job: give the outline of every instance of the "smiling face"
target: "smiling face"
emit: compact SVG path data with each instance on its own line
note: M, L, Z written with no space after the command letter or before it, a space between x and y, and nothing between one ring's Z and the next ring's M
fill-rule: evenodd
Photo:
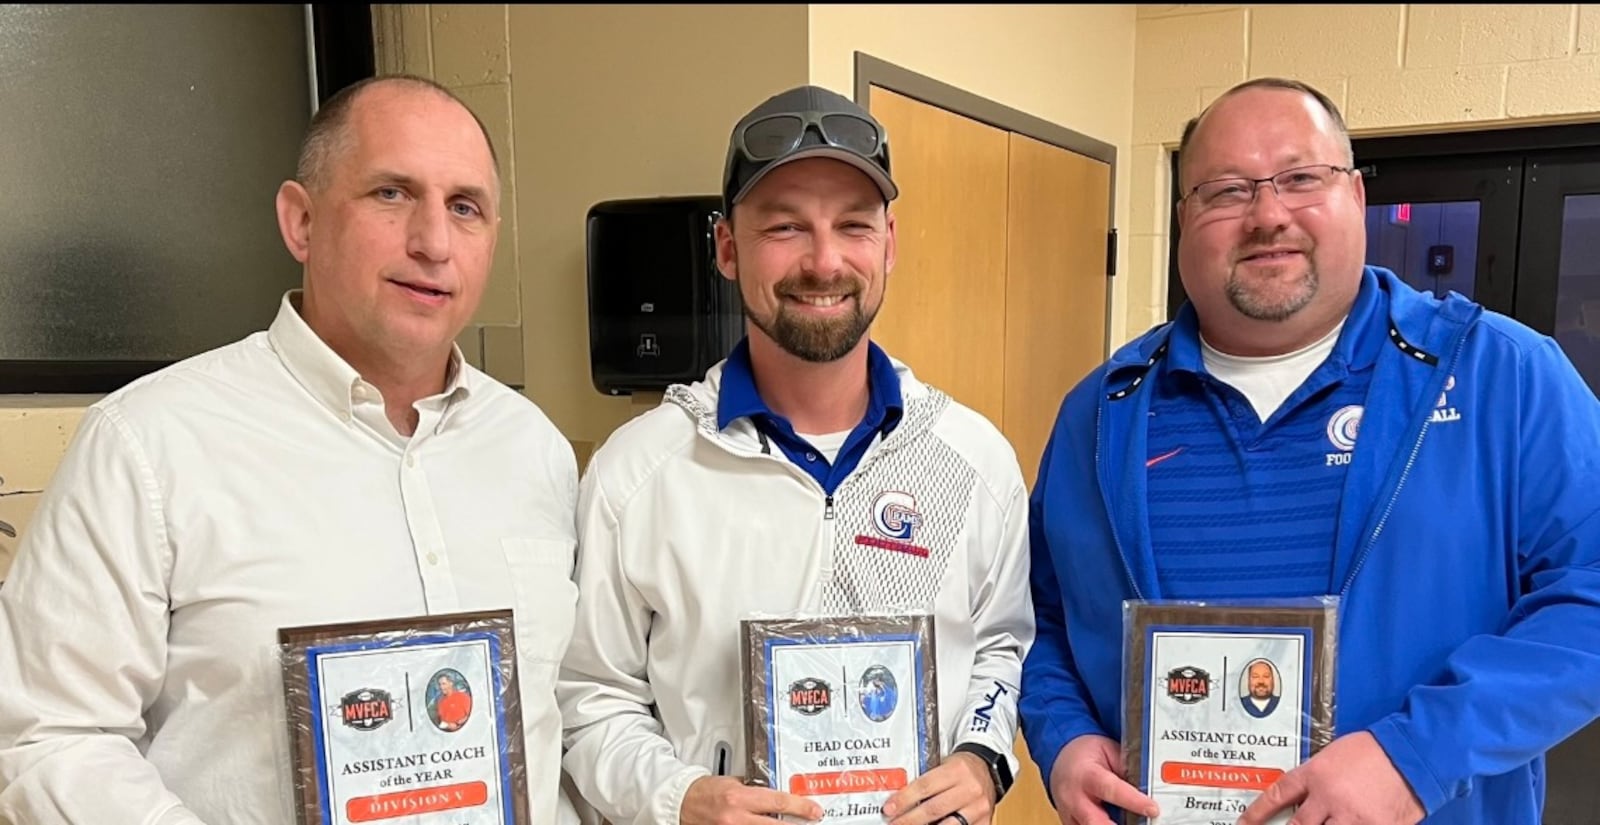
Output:
M734 209L734 221L720 223L717 229L718 264L725 277L737 280L752 334L765 336L790 355L816 364L836 360L860 347L884 300L887 278L894 261L894 221L877 186L859 170L830 158L810 158L787 163L768 172Z
M352 102L342 140L322 181L310 191L293 181L284 184L278 195L279 222L287 247L306 269L301 314L309 326L350 364L445 364L457 336L475 312L488 278L498 229L498 184L489 148L474 117L459 104L433 90L400 83L371 85Z
M1202 330L1213 345L1237 355L1275 355L1311 344L1334 327L1350 309L1359 286L1365 253L1365 193L1360 174L1336 173L1321 202L1289 209L1268 182L1260 185L1250 205L1240 214L1224 216L1204 210L1195 198L1186 199L1180 207L1179 265L1182 282L1199 316ZM1293 168L1316 164L1350 166L1344 143L1330 115L1313 98L1292 89L1250 88L1220 99L1202 118L1183 159L1182 192L1189 193L1202 182L1225 178L1264 179Z
M1271 697L1275 688L1275 682L1271 666L1263 662L1252 664L1249 670L1249 678L1250 694L1253 698L1264 700Z

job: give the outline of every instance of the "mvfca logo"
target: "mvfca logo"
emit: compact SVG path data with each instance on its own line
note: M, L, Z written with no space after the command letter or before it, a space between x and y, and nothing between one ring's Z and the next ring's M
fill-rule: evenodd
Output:
M906 541L911 540L916 529L922 525L922 516L915 508L915 499L908 493L897 491L885 491L876 498L872 507L873 524L876 530L891 539Z
M1198 703L1210 697L1211 678L1206 670L1192 666L1184 666L1172 669L1166 676L1166 691L1169 697L1182 704L1189 705Z

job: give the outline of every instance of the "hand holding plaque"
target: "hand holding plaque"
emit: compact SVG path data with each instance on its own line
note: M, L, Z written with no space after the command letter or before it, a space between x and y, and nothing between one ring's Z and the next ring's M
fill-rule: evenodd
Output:
M1151 821L1138 816L1129 821L1154 825L1208 825L1233 822L1270 785L1333 740L1333 682L1337 601L1332 596L1312 599L1268 602L1129 602L1125 604L1124 699L1123 751L1129 782L1156 801L1162 813ZM1272 822L1288 822L1287 811Z
M741 653L745 710L748 781L814 799L823 807L825 824L883 823L882 803L939 761L934 622L927 614L828 618L751 619L743 621Z
M528 807L512 616L510 610L283 629L279 636L287 708L298 825L399 822L411 825L528 825Z

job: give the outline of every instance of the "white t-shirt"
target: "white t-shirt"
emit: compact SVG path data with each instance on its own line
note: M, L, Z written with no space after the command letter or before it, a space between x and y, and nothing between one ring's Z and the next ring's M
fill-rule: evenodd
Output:
M1203 363L1207 371L1218 379L1239 391L1251 404L1261 421L1265 422L1331 353L1344 323L1342 320L1323 338L1305 348L1285 354L1261 357L1234 356L1218 351L1201 337Z

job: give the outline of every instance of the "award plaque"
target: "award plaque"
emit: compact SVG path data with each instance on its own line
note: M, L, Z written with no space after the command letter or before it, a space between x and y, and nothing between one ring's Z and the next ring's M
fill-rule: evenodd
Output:
M883 823L881 808L891 795L938 763L940 753L936 694L934 621L927 614L831 618L749 619L742 622L741 649L748 782L816 799L828 825Z
M1290 602L1242 603L1126 602L1123 754L1129 782L1156 801L1162 814L1153 820L1131 815L1128 822L1155 825L1229 825L1271 784L1332 741L1336 600L1328 597ZM1292 811L1271 820L1276 825L1288 822Z
M393 822L408 825L529 825L527 794L512 612L503 610L281 629L279 635L298 825L338 825Z

